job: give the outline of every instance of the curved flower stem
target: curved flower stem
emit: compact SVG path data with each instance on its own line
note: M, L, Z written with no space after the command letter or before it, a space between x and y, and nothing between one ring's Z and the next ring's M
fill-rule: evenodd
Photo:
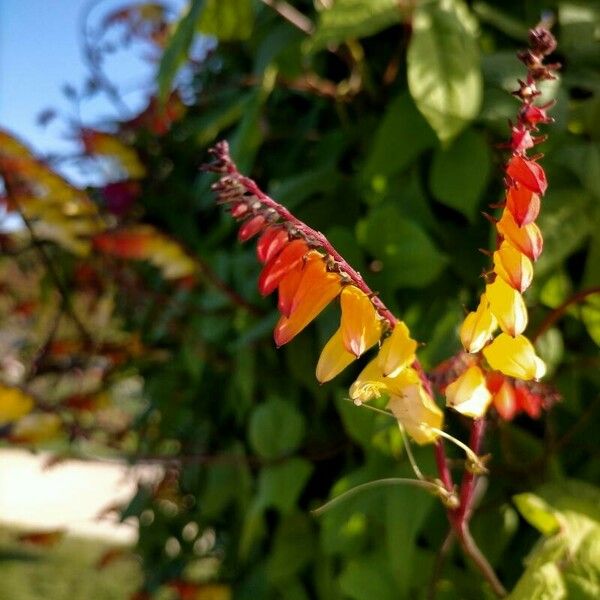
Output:
M439 494L440 488L436 483L423 480L417 480L410 478L385 478L358 485L334 498L315 510L311 511L313 515L320 516L329 509L363 491L379 487L401 485L407 485L421 488L429 491L435 494Z
M420 480L426 480L426 479L418 465L412 451L411 445L405 430L401 423L398 422L400 432L408 460L415 475ZM382 409L362 403L356 404L358 403L350 398L343 398L345 400L352 403L358 407L363 407L396 420L396 418L392 413Z

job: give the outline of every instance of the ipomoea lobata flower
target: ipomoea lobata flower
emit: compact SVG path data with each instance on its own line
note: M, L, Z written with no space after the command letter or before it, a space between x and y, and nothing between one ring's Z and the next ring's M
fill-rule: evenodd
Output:
M399 423L418 444L432 443L439 436L431 428L440 429L443 425L443 414L432 398L424 388L417 372L410 367L405 367L396 377L384 377L376 357L365 367L350 389L350 397L357 403L367 402L384 396L388 397L388 407L397 419Z
M503 238L533 261L537 260L541 253L543 248L543 240L541 232L535 223L532 223L519 227L510 211L505 209L500 219L497 223L497 230Z
M521 334L526 328L528 320L527 310L521 294L514 289L500 277L496 277L493 283L486 285L486 293L491 311L496 318L501 328L504 332L514 336Z
M283 345L292 339L320 314L323 309L341 292L341 279L339 274L327 271L325 260L321 257L310 257L305 266L297 289L292 300L292 304L289 318L283 315L276 325L274 333L275 342L278 347Z
M408 328L404 322L398 321L391 333L384 341L378 355L378 364L384 377L397 377L403 369L414 362L416 355L417 342L410 337Z
M486 380L484 374L478 366L473 365L461 374L456 380L446 387L445 393L446 397L447 405L463 415L473 418L481 418L486 412L492 399L492 395L486 385Z
M348 285L343 288L340 296L341 312L341 328L344 345L347 351L352 353L356 358L360 357L363 353L380 339L382 330L381 321L369 297L357 287L352 285Z
M344 342L341 328L339 328L329 340L323 349L319 358L316 369L316 378L321 384L329 381L335 377L356 359L355 355L346 349Z
M467 352L476 353L480 351L490 339L494 332L498 326L497 320L490 309L488 300L486 295L482 293L478 309L469 313L463 322L460 329L460 337L464 348Z
M483 349L483 353L487 361L492 368L506 375L524 380L539 379L545 374L546 368L544 362L536 355L534 347L525 336L519 335L515 337L502 333Z
M522 253L507 242L503 241L498 250L494 252L493 256L494 266L494 272L513 288L520 293L524 292L531 284L533 277L533 266L530 260Z

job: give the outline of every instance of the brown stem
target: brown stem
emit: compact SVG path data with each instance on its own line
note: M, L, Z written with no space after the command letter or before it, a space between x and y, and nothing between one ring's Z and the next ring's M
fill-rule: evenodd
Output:
M595 294L600 294L600 286L582 290L574 294L566 300L559 306L549 313L539 326L532 338L532 342L534 342L557 322L565 313L569 307L583 301L588 297Z

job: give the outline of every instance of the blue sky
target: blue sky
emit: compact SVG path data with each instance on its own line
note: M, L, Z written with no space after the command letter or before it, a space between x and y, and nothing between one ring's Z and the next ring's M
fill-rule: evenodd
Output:
M80 18L89 0L0 0L0 128L8 129L42 153L64 150L70 147L65 140L66 126L58 121L43 129L36 122L37 117L44 109L53 108L75 117L76 112L70 105L61 90L66 83L80 88L88 74L81 54L79 38ZM152 80L152 67L134 56L135 52L127 55L122 53L106 64L106 71L125 89L134 90L123 97L133 112L142 106ZM110 102L103 96L81 107L83 122L91 123L116 114ZM96 4L91 21L113 8L126 6L129 0L105 0ZM185 0L170 0L171 5L181 6Z

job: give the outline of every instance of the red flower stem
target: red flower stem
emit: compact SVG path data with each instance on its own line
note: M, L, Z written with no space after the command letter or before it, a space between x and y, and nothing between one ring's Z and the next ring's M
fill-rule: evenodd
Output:
M448 492L452 492L454 487L453 479L448 464L445 452L444 443L441 437L435 441L434 448L437 469L439 477Z
M475 490L476 476L471 470L465 469L463 476L460 491L460 505L457 511L457 519L459 524L468 523L472 510L472 504ZM484 418L472 420L470 436L469 446L478 457L483 441L486 423Z

